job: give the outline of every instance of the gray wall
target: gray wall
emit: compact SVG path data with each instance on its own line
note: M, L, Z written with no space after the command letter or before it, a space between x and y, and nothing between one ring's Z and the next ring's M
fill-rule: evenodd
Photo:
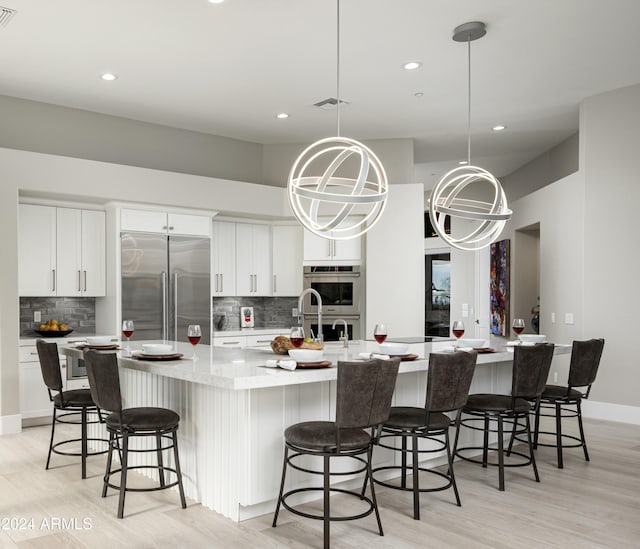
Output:
M579 134L577 133L529 162L508 176L502 177L501 181L509 202L516 200L568 175L578 170Z
M4 96L0 96L0 147L18 149L176 172L257 183L262 183L262 145L234 139L163 126L76 109Z
M254 328L273 328L290 327L297 323L297 317L292 316L292 309L298 307L298 297L226 297L222 298L213 298L213 328L214 332L240 329L240 307L254 307Z

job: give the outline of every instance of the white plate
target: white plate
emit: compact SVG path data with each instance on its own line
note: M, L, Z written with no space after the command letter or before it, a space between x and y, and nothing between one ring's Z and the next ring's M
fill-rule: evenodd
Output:
M142 353L146 355L164 355L173 354L174 350L172 345L164 344L142 344Z

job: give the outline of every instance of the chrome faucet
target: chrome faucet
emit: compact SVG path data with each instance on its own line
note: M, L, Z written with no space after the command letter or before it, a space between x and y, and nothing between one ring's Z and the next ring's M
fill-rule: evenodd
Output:
M347 323L344 319L340 318L338 318L333 322L332 329L335 330L337 322L342 322L344 325L344 331L340 337L339 338L340 341L343 341L343 346L348 349L348 327Z
M299 295L298 308L299 317L303 317L303 304L304 296L308 294L313 294L316 298L318 302L317 311L317 317L318 331L316 340L322 343L324 339L322 329L322 300L320 295L315 289L311 288L307 288Z

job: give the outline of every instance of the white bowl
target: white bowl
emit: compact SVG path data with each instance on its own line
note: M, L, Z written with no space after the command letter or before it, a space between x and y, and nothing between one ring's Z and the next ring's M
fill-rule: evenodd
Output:
M173 346L168 344L142 344L143 354L150 355L160 355L169 354L173 352Z
M482 348L485 343L485 339L479 339L463 338L458 340L456 344L458 347L469 348L467 347L476 348Z
M298 362L307 363L318 362L322 361L323 357L323 350L301 349L292 349L288 351L290 357Z
M86 339L87 344L91 346L105 346L115 344L112 340L112 336L87 336Z
M522 334L518 337L522 342L529 343L541 343L546 341L546 335L530 334Z
M380 352L387 355L403 355L408 353L409 348L408 344L392 342L384 342L379 345Z

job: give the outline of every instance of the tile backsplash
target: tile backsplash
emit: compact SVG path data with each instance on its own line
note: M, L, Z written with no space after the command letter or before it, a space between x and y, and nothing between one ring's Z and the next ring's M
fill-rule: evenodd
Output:
M213 331L236 330L240 329L240 310L242 306L254 307L254 328L274 328L289 327L298 322L296 317L292 317L292 309L298 307L298 297L219 297L213 299Z
M95 298L57 297L20 297L20 336L27 336L33 335L33 329L38 327L34 319L34 311L41 311L41 324L50 319L55 319L69 325L77 334L91 334L95 332Z

